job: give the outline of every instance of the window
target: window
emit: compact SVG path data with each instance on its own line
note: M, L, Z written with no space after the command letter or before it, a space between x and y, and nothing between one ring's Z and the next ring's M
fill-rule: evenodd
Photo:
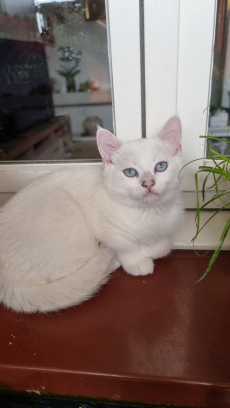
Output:
M225 155L229 155L229 145L222 140L225 139L229 139L230 102L230 32L229 27L230 21L229 16L230 2L225 0L221 0L217 2L216 25L216 31L214 49L213 68L211 84L211 89L209 113L209 124L208 131L210 135L217 138L217 140L210 140L210 146L220 153ZM206 154L208 158L208 152Z
M104 0L83 2L71 0L59 2L51 0L19 1L5 0L0 18L0 51L2 63L0 69L0 118L1 122L0 135L1 150L0 155L1 163L9 161L28 161L92 159L100 159L96 146L95 135L97 123L113 131L110 72L109 68L108 47L105 6Z
M25 0L17 4L11 0L3 0L1 4L1 19L6 21L5 27L1 25L1 42L6 53L9 48L14 52L10 64L0 70L1 74L9 76L9 72L15 71L14 62L17 58L19 44L29 58L29 62L21 58L22 76L12 77L10 93L6 90L2 102L3 108L8 102L9 110L17 117L22 112L29 124L19 122L13 137L6 125L1 135L0 191L4 193L17 191L34 178L44 173L67 165L72 166L81 165L82 161L92 164L99 156L96 148L95 127L97 123L116 133L122 140L141 138L140 48L139 27L139 1L115 1L93 0L81 1L63 0L58 2L51 0ZM16 81L21 93L20 82L26 81L29 89L34 75L38 76L38 87L42 88L43 95L20 95L19 104L17 99L18 95L12 97L12 89L17 91ZM40 125L38 115L45 119L42 115L47 115L49 123ZM17 156L8 153L13 143ZM40 109L33 111L32 103L38 104ZM43 68L43 74L36 67L40 64ZM35 53L40 53L38 59L34 59ZM9 117L8 125L13 125ZM12 44L7 48L7 41ZM44 132L44 126L48 127Z

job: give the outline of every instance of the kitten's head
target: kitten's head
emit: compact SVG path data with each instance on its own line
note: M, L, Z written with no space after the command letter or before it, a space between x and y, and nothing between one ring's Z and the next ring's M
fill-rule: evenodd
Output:
M168 120L157 137L127 142L121 142L118 138L108 131L100 127L97 132L97 138L98 148L104 164L104 181L108 190L121 200L132 205L144 203L150 205L163 199L168 199L178 193L178 176L181 166L181 141L182 129L180 120L176 115Z

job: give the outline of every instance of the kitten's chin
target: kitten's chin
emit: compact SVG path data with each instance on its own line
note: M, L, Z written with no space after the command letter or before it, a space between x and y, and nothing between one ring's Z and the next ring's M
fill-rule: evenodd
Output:
M156 192L150 191L146 193L145 192L144 197L148 197L157 196L158 194Z
M151 203L157 200L158 196L158 194L154 192L149 192L143 196L143 201L146 203Z

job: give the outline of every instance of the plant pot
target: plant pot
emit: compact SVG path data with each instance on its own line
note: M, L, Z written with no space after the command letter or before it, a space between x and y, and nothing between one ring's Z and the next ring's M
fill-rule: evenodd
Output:
M77 92L75 79L73 78L66 78L66 84L67 92Z

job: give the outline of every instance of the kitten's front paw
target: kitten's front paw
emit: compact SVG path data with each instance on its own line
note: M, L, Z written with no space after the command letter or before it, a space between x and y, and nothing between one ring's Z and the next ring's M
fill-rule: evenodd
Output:
M134 264L126 265L124 267L125 271L130 274L136 276L145 275L153 273L154 269L154 264L151 258L146 258L143 258Z

